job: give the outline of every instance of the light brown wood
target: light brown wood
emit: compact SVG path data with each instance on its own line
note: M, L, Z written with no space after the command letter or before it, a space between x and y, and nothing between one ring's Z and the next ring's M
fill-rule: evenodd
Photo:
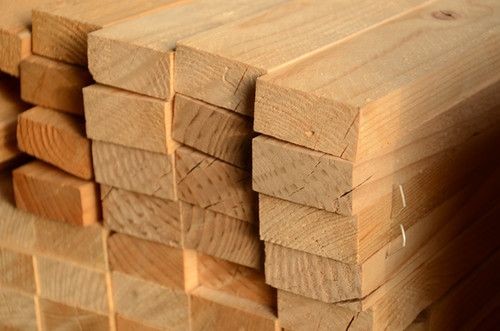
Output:
M175 187L174 170L174 155L169 155L151 152L93 140L92 149L95 177L96 182L106 185L170 200L176 200L177 197Z
M55 0L21 0L13 2L9 0L2 0L0 3L1 12L0 13L0 70L14 76L19 76L19 65L22 60L31 54L31 10L36 7L53 1Z
M175 101L175 109L173 121L173 138L177 141L212 156L237 166L241 168L250 169L251 165L251 140L255 135L253 131L251 118L245 117L225 109L208 104L201 101L190 98L181 94L176 94Z
M46 299L98 313L106 315L108 312L108 296L105 273L83 267L70 263L42 256L35 256L35 271L38 279L37 283L40 297Z
M16 129L17 117L20 112L30 107L19 99L19 90L18 81L0 73L0 167L13 159L19 155L19 151L17 147L16 138Z
M79 115L83 115L83 103L82 88L91 84L92 78L89 72L85 68L56 61L39 56L32 55L21 62L20 70L21 92L21 96L24 101L41 106Z
M102 85L95 84L84 89L85 112L87 136L92 139L158 153L171 154L178 145L171 139L172 103L141 95L120 90Z
M119 315L116 315L116 331L135 331L139 330L144 331L160 331L160 329L151 327L139 322L134 321L123 317Z
M498 76L498 72L491 69L498 66L500 54L497 50L500 41L499 24L499 3L494 0L471 2L464 0L442 0L434 1L360 34L356 35L281 70L271 73L257 81L255 109L255 131L352 161L365 161L394 149L401 137L437 116L454 104L464 99Z
M110 330L109 317L91 312L80 308L73 307L49 300L43 299L39 299L40 315L40 321L41 325L44 330L85 330L106 331Z
M182 331L189 330L189 296L180 290L168 288L115 271L112 274L112 289L116 313L124 317L155 328Z
M396 276L361 301L349 301L337 304L330 304L294 295L279 291L278 299L279 315L285 327L295 330L314 330L319 318L323 317L322 323L318 326L317 330L328 330L343 318L344 326L350 326L350 330L404 329L417 317L419 313L445 293L465 275L476 267L487 256L498 248L498 244L493 240L499 224L495 221L498 217L499 207L488 212L479 220L473 223L468 229L429 259L420 259L416 266L403 270ZM464 250L463 247L475 247L471 250ZM421 258L416 256L414 263Z
M258 231L255 225L229 216L186 203L182 203L183 244L185 248L196 250L196 251L252 268L261 269L263 264L263 248L261 243L258 238Z
M31 294L35 294L36 290L32 256L0 247L0 288L8 288Z
M188 2L163 10L95 32L89 35L89 67L94 77L98 82L162 99L169 100L174 96L173 86L174 64L174 52L177 40L191 36L202 31L207 30L252 14L273 6L284 0L239 0L235 1L215 0L197 0Z
M238 330L261 331L259 330L280 331L279 322L273 311L264 306L257 305L240 298L236 298L225 293L201 287L194 291L191 297L192 314L192 331L207 330L219 330L223 331Z
M35 161L16 169L13 173L13 180L16 203L17 207L43 217L55 220L84 226L98 222L100 217L100 212L98 204L97 187L95 183L77 178L40 161Z
M176 177L177 191L179 199L194 205L230 216L245 221L256 223L257 215L256 211L257 205L257 197L251 188L251 174L243 169L234 166L210 156L187 147L179 147L176 152Z
M389 242L363 262L358 264L348 264L300 251L287 248L266 242L266 281L273 286L302 295L327 302L335 302L358 299L365 297L397 275L405 268L409 268L417 256L422 260L428 259L456 237L484 211L490 209L498 200L495 195L496 188L500 180L500 173L494 169L498 167L498 162L491 165L492 169L485 168L476 169L477 173L485 174L482 178L475 176L470 176L470 182L462 190L446 199L442 204L429 211L413 225L409 227L405 227L406 245L402 248L402 237L400 228L399 235Z
M498 108L500 104L500 97L497 92L500 87L500 76L470 94L467 98L453 105L433 119L400 138L397 144L397 150L365 162L352 162L330 155L262 136L255 138L253 142L253 187L256 191L298 203L346 215L352 215L369 206L392 190L393 185L400 184L434 162L438 154L449 148L458 148L480 138L475 136L496 134L500 119Z
M72 115L62 113L48 108L39 107L35 107L20 114L18 118L17 131L17 138L19 149L26 153L31 155L73 175L83 179L93 179L93 171L91 149L91 144L90 140L86 138L83 120Z
M180 202L162 199L143 194L136 193L103 185L101 185L101 197L103 212L103 218L105 226L110 230L131 235L135 237L153 241L179 248L182 244L181 215Z
M424 2L420 0L408 0L395 2L379 1L316 1L291 1L254 15L193 36L179 42L176 55L176 89L182 93L224 108L251 116L253 112L253 99L257 77L285 66L307 55L368 28Z
M95 0L80 1L65 0L54 2L34 10L32 15L33 43L33 52L37 54L68 63L87 65L87 36L90 32L140 16L176 4L179 0L134 0L123 2L108 0L103 1Z
M37 324L35 302L33 295L25 295L13 290L0 288L0 329L5 330L16 330L37 331Z
M194 252L171 247L161 244L136 238L124 234L114 233L108 239L108 249L110 268L113 271L118 271L125 274L143 279L172 289L183 290L187 291L196 286L198 281L196 275L196 257Z

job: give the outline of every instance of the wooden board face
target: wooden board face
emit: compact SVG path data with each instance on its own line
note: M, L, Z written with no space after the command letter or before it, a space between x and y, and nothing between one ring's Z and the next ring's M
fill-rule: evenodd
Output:
M43 299L39 299L40 315L40 322L43 329L50 330L66 329L69 330L77 329L101 331L106 331L110 330L110 326L109 317L79 308L73 307L49 300Z
M34 213L38 216L78 225L88 225L96 223L100 220L100 210L98 206L97 186L94 182L86 181L65 173L47 164L38 161L34 161L15 170L13 174L14 189L17 207L30 212Z
M37 330L37 321L35 304L35 300L33 296L25 295L13 290L0 288L0 328L4 330L22 330L33 331Z
M33 256L0 247L0 288L8 288L28 293L35 294L36 290L35 279L33 267Z

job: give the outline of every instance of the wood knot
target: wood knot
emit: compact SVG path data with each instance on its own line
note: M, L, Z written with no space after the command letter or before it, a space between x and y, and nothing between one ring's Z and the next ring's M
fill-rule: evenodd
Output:
M448 10L440 10L432 13L432 16L437 19L442 20L453 20L457 19L459 15L456 13L452 11Z
M312 137L315 133L314 131L310 130L309 130L305 132L305 135L308 137Z

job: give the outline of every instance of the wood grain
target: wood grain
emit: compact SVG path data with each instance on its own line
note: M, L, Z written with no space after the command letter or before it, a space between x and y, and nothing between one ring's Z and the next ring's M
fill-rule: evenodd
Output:
M108 229L136 237L161 243L174 247L182 247L181 211L179 202L162 199L143 194L136 193L103 185L101 185L101 199L102 203L104 224Z
M124 234L114 233L108 239L108 249L110 268L113 271L118 271L125 274L143 279L169 288L181 290L189 290L197 284L197 280L196 273L189 272L196 269L196 258L194 252L171 247L161 244L136 238Z
M178 145L171 139L172 103L141 95L96 84L83 89L87 135L91 139L159 153L171 154Z
M17 169L13 173L13 179L16 204L17 207L35 214L39 216L60 221L84 226L98 222L100 217L100 212L98 204L97 187L95 183L74 177L39 161L34 161Z
M19 155L19 151L17 147L16 138L16 129L17 117L21 112L30 107L20 100L19 95L19 85L18 81L0 73L0 167L13 159Z
M46 162L68 173L83 179L93 179L93 172L91 146L90 140L86 138L83 120L77 117L59 112L48 108L40 107L35 107L20 114L18 118L17 131L17 138L19 149L26 153Z
M45 58L40 56L32 55L21 62L20 70L21 92L21 96L24 101L41 106L79 115L83 115L83 103L82 88L92 83L92 78L87 69L77 66L63 63Z
M437 116L454 104L464 99L498 76L498 72L491 70L499 65L500 54L497 50L500 38L498 12L500 8L498 2L490 0L475 2L464 0L443 0L432 2L406 13L297 62L291 66L271 73L257 81L255 109L255 131L352 161L364 161L393 150L401 137ZM418 56L413 52L418 49Z
M256 78L285 66L307 55L369 28L424 2L419 0L399 1L395 3L384 1L317 1L290 1L274 7L266 11L184 39L179 42L176 58L176 88L179 92L196 98L249 116L253 116L253 101Z
M37 323L35 303L34 297L31 295L25 295L13 290L0 288L0 328L3 330L16 330L37 331Z
M108 312L108 297L105 273L97 271L58 260L46 257L35 256L36 270L38 281L38 288L40 297L46 299L98 313L106 315Z
M87 65L87 36L90 32L140 16L175 4L179 0L133 0L125 2L117 2L113 0L90 0L82 2L66 0L53 2L35 9L32 14L33 44L33 52L46 57L72 64Z
M19 77L19 65L22 60L31 54L31 10L36 7L54 1L52 0L21 0L13 2L8 0L2 0L0 3L2 10L0 13L0 71L4 72L15 77Z
M44 299L39 299L40 315L40 319L41 327L45 330L85 330L106 331L110 330L109 317L82 309L81 308L73 307L60 303Z
M174 170L174 155L169 155L151 152L98 141L93 141L92 146L93 159L96 182L110 186L153 196L170 200L176 200L177 197L175 187Z
M251 119L219 107L214 106L195 99L190 98L181 94L176 94L175 101L175 109L173 121L173 130L172 134L174 139L179 142L212 156L244 169L250 169L251 165L251 140L254 136Z
M159 331L162 329L155 328L148 326L143 323L137 322L123 317L117 314L115 320L116 326L116 330L119 331L135 331L139 330L144 331Z
M118 272L112 272L112 278L113 296L116 313L124 317L158 329L163 329L184 331L189 329L189 297L183 291L168 288Z
M270 7L284 0L239 0L235 1L213 0L198 0L180 4L164 10L160 11L95 32L89 35L89 67L96 81L108 85L166 100L170 100L174 95L173 86L175 41L238 19Z
M251 189L251 174L244 170L224 162L205 154L183 146L176 150L176 180L178 196L180 200L242 220L255 223L256 221L257 196Z
M32 256L8 249L0 247L0 288L9 288L15 290L21 291L28 294L35 294L36 290L35 279L33 267L33 261Z
M260 269L263 264L263 252L261 243L258 238L258 231L255 225L229 216L186 203L182 203L182 209L183 237L184 247L206 254L229 261L237 263L248 267Z

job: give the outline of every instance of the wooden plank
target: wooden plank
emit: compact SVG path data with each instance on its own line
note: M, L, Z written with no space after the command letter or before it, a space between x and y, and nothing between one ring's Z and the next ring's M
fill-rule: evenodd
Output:
M417 255L422 259L429 258L447 243L451 241L465 228L484 210L488 210L496 202L495 189L500 179L500 174L490 169L479 169L475 171L488 174L483 178L472 177L467 187L448 199L442 204L420 219L413 226L405 228L406 243L402 248L402 235L398 236L362 263L358 264L349 264L268 243L266 243L266 282L278 288L327 302L335 302L363 298L385 283L414 260Z
M179 289L168 288L115 271L112 274L112 289L116 313L124 317L155 328L173 330L189 330L189 296Z
M183 247L252 268L261 269L263 264L263 248L258 236L258 231L255 225L229 216L186 203L182 203L181 207L182 213L183 235Z
M251 174L244 170L205 154L183 146L177 149L176 153L176 175L177 193L180 200L242 220L255 223L257 216L256 212L257 204L257 197L251 188Z
M46 299L98 313L106 315L108 312L108 296L105 273L47 257L39 256L35 256L35 270L38 279L37 283L40 297Z
M484 262L475 270L458 284L451 289L448 293L430 306L427 310L427 316L428 330L454 330L458 329L476 316L480 314L483 307L487 307L490 301L497 300L499 291L499 283L496 279L496 269L500 262L500 253L498 250Z
M417 267L413 267L402 270L392 279L361 301L354 301L336 304L330 304L279 291L278 298L279 317L285 327L295 330L308 330L316 325L319 318L323 317L319 330L330 330L340 322L354 330L403 329L409 325L423 309L436 300L463 277L467 273L474 269L481 260L499 247L494 238L498 225L495 220L499 212L498 207L488 213L480 220L476 221L445 248L436 253L431 259L420 260ZM474 247L474 250L463 250L463 247ZM461 250L462 254L456 254L457 250Z
M8 249L2 248L0 246L0 288L9 288L31 294L35 294L36 290L32 256L28 255Z
M101 185L101 196L104 224L110 230L130 235L135 237L153 241L175 247L180 247L182 244L181 213L180 202L162 199L143 194L136 193L103 185Z
M109 317L79 308L70 306L49 300L43 299L39 299L40 319L41 327L45 330L85 330L106 331L110 330L110 326Z
M349 160L361 162L393 150L402 136L434 118L454 104L466 98L493 79L498 78L498 73L493 69L500 63L499 42L499 2L492 0L485 0L472 3L465 0L440 0L434 1L355 36L304 59L287 68L271 73L257 82L255 109L255 130L274 137Z
M0 3L2 10L0 14L0 70L13 76L19 76L19 65L22 60L31 54L31 10L36 7L54 1L52 0L21 0L14 2L7 0L2 0Z
M98 204L97 187L95 183L74 177L39 161L34 161L13 171L13 181L16 204L17 207L43 217L55 220L84 226L98 222L100 218Z
M28 154L31 155L73 175L83 179L93 179L93 171L91 149L91 141L85 137L85 124L83 120L72 115L66 114L47 108L37 106L19 115L17 127L17 138L19 149Z
M13 159L19 155L16 140L16 129L17 117L20 112L30 107L19 99L19 92L18 81L0 73L0 167Z
M116 331L135 331L139 330L144 331L160 331L160 329L154 328L146 325L142 323L131 320L123 317L117 314L115 319L116 327Z
M173 121L173 138L177 141L212 156L244 169L250 169L251 163L251 140L255 135L253 132L252 122L250 118L235 113L180 94L176 94L175 101L175 109Z
M449 148L459 148L463 145L470 144L478 132L482 134L495 134L495 129L500 123L500 98L497 92L500 87L500 76L477 90L470 92L469 96L453 105L432 120L415 129L399 139L397 150L365 162L350 162L334 156L263 136L253 139L253 188L258 192L333 212L337 212L346 215L352 215L371 205L378 199L391 191L394 184L400 184L434 162L435 156Z
M291 63L307 55L359 32L423 3L421 0L408 0L395 2L379 1L326 1L317 0L308 2L298 1L291 1L266 11L193 36L179 41L176 56L176 89L182 93L221 107L250 116L253 114L253 98L255 90L255 82L258 77Z
M35 301L33 296L22 294L16 291L8 289L0 289L0 328L3 330L16 330L37 331L37 325Z
M132 237L127 235L115 233L108 238L108 249L110 269L116 271L164 286L172 289L183 290L187 291L197 285L196 268L196 254L192 251L170 247L165 245Z
M87 65L87 36L90 32L150 13L177 4L179 0L133 0L125 2L119 2L112 0L100 1L96 0L81 1L63 1L53 2L45 6L36 8L32 13L33 45L33 53L72 64Z
M188 37L205 30L210 29L271 7L277 3L283 2L283 0L259 0L255 1L243 0L234 1L216 0L196 0L110 27L93 33L89 35L89 67L94 78L101 83L112 86L166 100L170 100L173 96L174 52L177 40ZM136 54L132 58L129 54Z
M92 149L95 177L96 182L110 186L170 200L176 200L177 198L175 187L174 172L174 155L169 155L151 152L93 140Z
M83 103L82 88L92 83L92 78L89 72L85 68L56 61L39 56L32 55L21 62L20 70L21 92L21 96L24 101L34 104L78 115L83 115Z
M172 103L101 85L96 84L83 89L87 135L91 139L159 153L171 154L175 149L177 145L171 137Z

